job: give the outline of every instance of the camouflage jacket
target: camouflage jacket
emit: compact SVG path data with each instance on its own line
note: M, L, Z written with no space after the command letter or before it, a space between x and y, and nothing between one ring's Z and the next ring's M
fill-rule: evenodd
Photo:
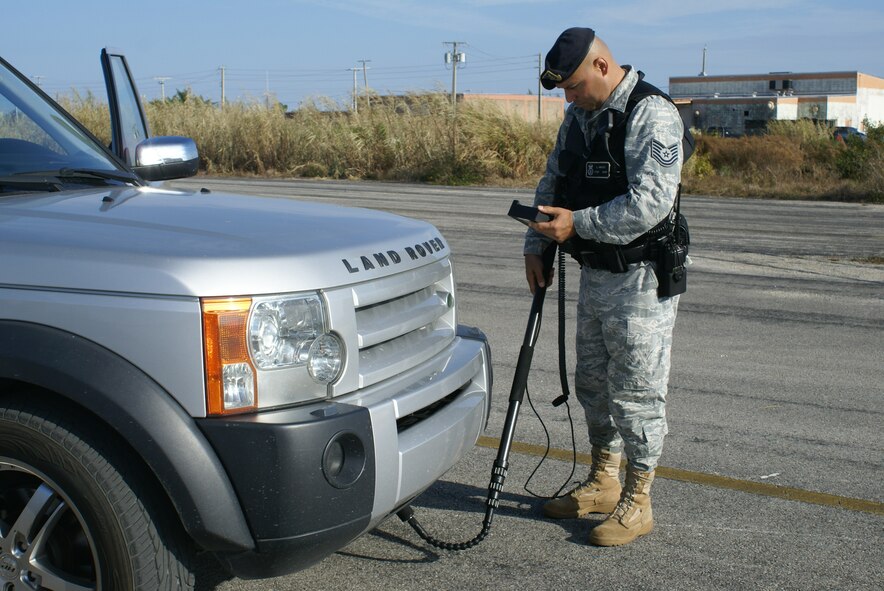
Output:
M661 96L650 96L641 100L635 107L627 124L625 146L625 165L629 186L627 192L602 205L574 211L574 226L578 235L586 239L615 244L627 244L659 223L672 209L680 181L682 163L681 142L684 131L682 119L674 105ZM546 172L539 182L535 195L534 205L552 205L557 178L563 174L559 169L559 154L564 148L570 125L580 125L588 145L594 140L601 122L600 117L608 108L624 113L629 96L639 79L636 70L628 69L624 78L601 108L595 111L588 111L572 105L567 112L558 133L556 144L548 159ZM524 254L540 254L551 239L529 229L525 237ZM678 156L674 163L671 158L661 157L661 147L677 145Z

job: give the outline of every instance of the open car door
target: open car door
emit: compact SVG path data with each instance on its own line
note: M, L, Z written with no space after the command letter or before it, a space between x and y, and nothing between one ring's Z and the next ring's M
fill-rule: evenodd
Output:
M150 137L148 123L133 79L125 57L121 52L105 48L101 52L101 62L107 90L111 119L111 129L112 135L111 150L130 166L136 166L135 155L138 144Z
M143 178L149 181L157 181L192 176L197 173L199 160L196 146L192 139L174 136L151 138L147 119L133 78L125 57L120 51L104 47L101 52L101 60L107 91L110 110L112 139L111 150Z

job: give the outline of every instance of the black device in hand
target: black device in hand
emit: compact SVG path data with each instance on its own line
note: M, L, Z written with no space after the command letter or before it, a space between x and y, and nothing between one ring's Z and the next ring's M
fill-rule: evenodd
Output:
M546 222L552 219L550 215L540 212L538 208L524 205L517 200L513 200L513 201L507 215L527 225L531 222Z

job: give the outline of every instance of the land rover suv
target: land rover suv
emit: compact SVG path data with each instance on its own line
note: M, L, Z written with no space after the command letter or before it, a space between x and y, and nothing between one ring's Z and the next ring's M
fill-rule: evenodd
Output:
M199 156L194 141L178 137L152 137L124 56L107 49L100 54L108 89L113 138L108 148L8 63L0 59L0 502L0 589L16 589L191 589L194 553L210 552L237 577L270 577L309 566L371 529L429 487L472 448L488 420L491 390L490 353L482 332L457 324L457 297L447 241L432 225L392 214L281 199L168 189L157 182L196 174Z

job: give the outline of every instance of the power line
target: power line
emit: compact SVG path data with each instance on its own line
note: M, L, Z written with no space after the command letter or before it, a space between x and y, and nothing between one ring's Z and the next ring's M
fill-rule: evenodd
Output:
M273 76L276 95L288 94L339 96L342 89L351 85L352 68L314 68L240 68L224 67L223 72L218 68L180 72L170 72L166 75L135 78L141 89L148 89L161 78L174 81L174 85L208 95L218 95L220 76L224 77L223 84L234 89L234 94L258 97L266 94L269 76ZM464 68L466 55L457 49L467 44L463 42L447 42L446 45L458 44L458 48L452 47L448 64L452 66L451 78L453 94L456 94L457 76L461 75L466 83L477 84L479 76L484 86L490 83L514 85L535 82L536 56L496 56L470 45L470 49L482 55L470 61L470 67ZM440 64L375 65L370 68L366 64L372 60L356 60L362 65L364 89L368 91L367 70L372 68L374 85L400 88L404 81L412 80L414 85L400 93L443 84ZM48 91L85 91L104 95L104 81L76 81L66 84L57 80L41 84ZM160 94L164 94L165 88L161 83Z

